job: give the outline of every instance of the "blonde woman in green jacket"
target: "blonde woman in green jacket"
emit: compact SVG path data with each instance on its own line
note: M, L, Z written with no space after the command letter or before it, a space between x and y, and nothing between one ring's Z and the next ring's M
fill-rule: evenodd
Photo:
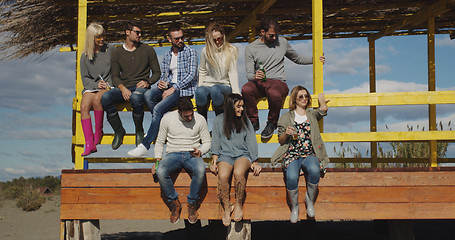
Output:
M311 104L311 96L306 88L297 85L291 92L289 106L290 111L281 116L278 122L278 134L280 146L272 156L272 163L281 162L285 172L286 186L291 202L292 207L290 219L291 223L296 223L299 219L298 186L300 171L303 170L307 181L307 188L305 200L307 213L310 217L315 217L314 202L320 177L320 169L329 162L325 147L319 131L318 120L322 119L327 113L328 108L327 103L331 100L326 100L324 92L319 94L318 99L320 108L316 110L308 109Z

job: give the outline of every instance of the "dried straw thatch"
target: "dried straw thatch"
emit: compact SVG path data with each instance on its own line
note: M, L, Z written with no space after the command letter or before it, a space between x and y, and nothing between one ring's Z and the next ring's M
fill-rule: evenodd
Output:
M0 31L5 39L0 45L1 58L19 58L24 57L32 53L42 54L56 46L74 43L76 38L76 21L58 21L61 19L76 15L76 7L68 8L61 4L67 2L63 0L0 0Z
M180 1L158 0L95 0L89 2L87 7L88 17L87 22L100 22L107 30L107 40L111 42L123 42L123 26L125 22L134 19L140 22L145 33L144 41L159 43L166 41L165 32L169 24L174 21L181 22L185 29L185 37L191 41L204 40L204 26L210 21L219 21L224 25L231 42L244 42L249 40L248 26L257 26L260 18L264 15L271 15L277 18L281 24L282 34L292 40L311 38L311 0L192 0ZM323 0L324 8L324 38L359 37L368 37L380 33L387 35L399 35L426 34L427 20L430 15L436 18L436 33L446 33L455 30L455 10L453 6L454 0ZM11 58L20 58L33 53L41 54L56 46L75 45L77 36L77 0L0 0L0 37L7 38L0 43L0 59ZM388 27L393 27L391 31L387 31Z

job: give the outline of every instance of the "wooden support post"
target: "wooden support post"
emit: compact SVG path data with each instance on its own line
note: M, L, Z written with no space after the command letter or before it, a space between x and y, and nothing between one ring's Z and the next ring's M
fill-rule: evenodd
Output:
M63 240L101 240L100 227L99 220L65 220L67 221L62 221L61 226L61 235L60 239Z
M428 32L427 36L428 54L428 91L435 91L435 40L434 36L435 32L435 18L431 16L428 20ZM430 140L430 155L429 159L431 167L438 167L437 156L437 140ZM429 108L429 131L435 131L437 126L436 121L436 105L430 103Z
M100 227L99 220L85 220L83 221L82 222L82 226L83 240L101 240Z
M319 57L323 55L323 4L322 0L312 0L312 29L313 61L313 93L316 95L323 92L323 64L319 61ZM323 123L322 118L319 122L319 127L321 132L323 132Z
M371 39L369 39L369 75L370 79L369 80L370 93L375 93L376 91L376 85L375 52L375 40ZM377 132L377 123L376 110L376 106L370 106L370 132ZM371 167L373 168L377 168L377 143L375 140L374 142L370 142L371 160Z
M81 99L82 95L82 91L83 87L80 72L80 60L83 49L84 49L86 32L87 22L87 0L78 0L78 9L77 32L78 30L77 37L76 66L76 83L75 87L76 91L75 94L77 99ZM83 159L80 154L83 152L83 146L75 145L74 150L74 155L75 169L83 169L84 164ZM82 129L80 119L80 112L76 112L76 117L73 117L73 125L75 125L75 133L73 139L74 142L78 137L82 137ZM73 105L73 109L75 109L75 104L81 104L77 101Z
M243 220L238 222L232 221L230 227L228 227L227 235L226 240L251 240L251 221L249 220Z
M238 222L232 221L230 226L226 227L223 225L221 220L209 220L209 239L218 240L251 240L251 220L243 220Z

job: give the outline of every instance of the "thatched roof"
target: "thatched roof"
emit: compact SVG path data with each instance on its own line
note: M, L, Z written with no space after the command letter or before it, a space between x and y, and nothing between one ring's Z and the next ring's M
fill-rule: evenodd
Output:
M257 25L262 16L266 14L276 17L281 24L282 34L291 39L311 39L311 0L200 0L172 1L156 0L152 1L140 0L95 0L88 3L88 23L95 21L103 24L107 31L107 40L111 42L120 42L124 41L123 26L126 21L134 19L142 23L145 41L159 43L165 41L165 32L169 24L174 21L181 22L185 28L185 35L191 41L202 41L204 34L204 25L211 20L219 21L226 26L228 35L232 42L248 42L248 26ZM447 33L455 29L455 15L454 0L324 0L324 38L369 37L374 39L382 35L425 34L427 30L427 18L434 15L436 22L436 33ZM54 47L64 45L74 46L77 38L77 0L0 0L0 30L8 39L0 43L1 58L19 58L34 53L44 53Z

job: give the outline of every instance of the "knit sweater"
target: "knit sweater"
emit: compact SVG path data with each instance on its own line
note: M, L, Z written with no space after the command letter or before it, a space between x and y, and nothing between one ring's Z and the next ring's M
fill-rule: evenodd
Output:
M202 155L208 152L210 148L211 142L210 136L205 118L196 112L194 112L194 117L190 122L186 122L179 114L177 110L165 114L161 120L161 121L157 138L155 144L154 150L155 154L155 158L162 158L164 145L167 141L166 153L176 152L191 151L195 148L201 151Z
M84 88L82 92L83 94L87 90L98 90L98 82L101 80L100 76L112 87L111 68L111 61L112 47L105 45L99 52L95 54L93 60L89 60L87 55L82 54L80 62L80 70L82 81Z
M292 48L287 40L282 37L278 37L278 39L270 46L266 44L258 39L246 46L245 51L245 62L247 78L250 81L255 79L255 73L259 68L259 63L262 62L265 70L267 79L274 79L286 81L284 65L284 57L286 57L297 64L312 64L312 57L307 57L300 55Z
M130 87L134 86L141 81L146 81L150 84L154 84L160 77L160 68L156 53L154 49L146 44L140 43L134 51L126 51L123 46L117 47L112 54L112 77L114 86L117 87L122 84L126 87ZM150 78L150 70L152 70L152 75Z
M231 136L229 140L224 133L224 113L217 116L214 121L212 131L211 153L218 156L222 155L234 158L237 158L245 155L250 157L251 161L257 160L258 156L258 146L255 133L252 124L248 118L248 122L247 129L242 131L238 134L235 130L231 132Z
M229 64L230 66L226 72L219 73L216 71L214 69L206 59L206 46L202 50L200 61L199 70L199 81L198 86L204 86L211 87L217 84L229 86L231 87L233 93L240 93L239 88L238 78L237 63L237 58L233 56L231 63L226 63L226 55L219 51L215 52L214 56L222 65ZM238 52L237 47L232 50ZM230 54L235 54L234 51ZM221 68L224 69L224 66Z

